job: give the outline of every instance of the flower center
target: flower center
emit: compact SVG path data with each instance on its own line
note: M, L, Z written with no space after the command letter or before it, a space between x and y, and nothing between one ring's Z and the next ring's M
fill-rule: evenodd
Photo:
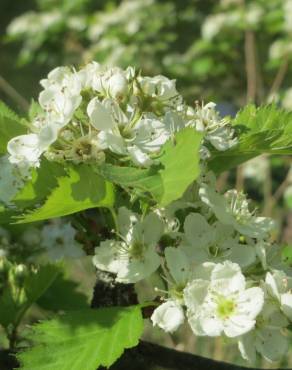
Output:
M134 258L135 259L142 259L144 255L144 244L138 241L134 241L130 246L129 249L129 253L130 257Z
M179 301L183 301L183 296L184 298L183 291L185 287L186 286L182 284L180 285L174 285L170 291L171 298L172 297Z
M223 297L221 297L218 302L217 309L217 313L219 317L223 318L227 318L234 313L236 306L234 301L230 299L227 299Z

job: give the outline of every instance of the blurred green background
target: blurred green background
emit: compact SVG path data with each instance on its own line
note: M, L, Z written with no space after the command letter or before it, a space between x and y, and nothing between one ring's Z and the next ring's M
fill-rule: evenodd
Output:
M196 101L215 101L222 115L228 114L233 115L246 103L264 104L273 102L285 109L292 111L292 0L123 0L0 0L0 98L20 113L26 114L32 98L36 99L40 90L39 80L56 66L67 64L77 66L93 60L109 66L116 65L122 67L132 65L142 69L145 75L163 74L177 80L178 89L191 105ZM276 217L280 232L274 237L283 245L292 246L292 184L291 157L269 158L265 156L254 160L229 173L225 173L218 179L221 190L233 186L245 190L253 200L254 204L263 214ZM186 327L171 336L154 329L146 327L145 336L149 339L175 348L234 363L243 364L236 348L220 340L196 339ZM88 266L88 261L80 261L72 267L70 275L81 284L79 288L90 295L94 280L94 269ZM271 364L261 361L258 366L267 368L292 367L292 355L279 364ZM144 285L139 288L141 296L152 295L148 287ZM41 314L35 312L28 320L32 321Z

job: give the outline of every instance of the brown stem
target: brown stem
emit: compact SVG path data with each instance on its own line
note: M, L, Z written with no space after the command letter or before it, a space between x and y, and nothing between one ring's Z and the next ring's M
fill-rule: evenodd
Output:
M245 62L246 66L247 86L247 103L252 102L254 102L256 97L257 81L256 53L255 50L256 50L255 43L255 35L253 31L251 30L246 30L245 35Z
M269 160L267 163L267 168L265 180L263 184L264 205L263 214L264 215L268 217L270 217L272 212L272 178L270 162Z
M247 82L247 90L246 99L247 103L251 103L255 102L257 91L257 61L256 56L255 35L252 30L245 30L245 37L244 50L245 58L246 74ZM237 191L241 191L244 189L244 185L243 166L241 165L237 167L236 178L236 187ZM243 5L244 7L244 0Z
M291 174L289 170L284 180L283 181L276 190L274 194L271 196L270 205L271 210L280 199L283 195L286 189L291 183Z
M282 84L285 76L287 72L289 64L288 59L289 58L285 57L276 75L271 87L270 91L268 95L268 100L273 97L274 94L278 91Z
M113 370L153 370L159 368L173 370L241 370L247 370L247 367L238 366L223 362L205 358L200 356L164 347L157 344L141 341L137 347L127 350L124 354L110 369ZM260 370L255 368L252 370ZM282 368L277 370L283 370Z

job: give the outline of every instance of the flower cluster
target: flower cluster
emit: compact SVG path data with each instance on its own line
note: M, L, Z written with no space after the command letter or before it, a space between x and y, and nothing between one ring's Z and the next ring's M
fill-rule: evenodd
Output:
M272 242L275 225L271 219L257 216L255 212L249 210L249 203L244 194L231 189L222 195L216 189L215 179L213 173L203 173L195 189L189 189L183 198L162 209L154 208L144 216L139 215L122 206L117 213L117 237L109 240L102 241L95 251L93 262L97 268L116 274L116 281L126 283L134 283L151 276L154 272L160 275L167 283L167 290L156 289L160 296L162 303L155 309L151 318L153 323L167 332L175 332L186 319L195 335L212 337L225 336L238 343L239 349L244 359L254 363L257 352L270 361L277 361L284 355L288 345L287 329L292 319L292 303L291 280L284 270L288 271L281 261L280 254L281 249ZM271 345L276 349L270 352Z
M256 211L251 211L246 195L235 190L228 190L224 195L217 191L215 175L209 171L206 161L212 150L224 151L236 145L238 140L227 117L222 119L216 111L214 104L188 106L176 90L175 82L163 76L150 77L141 75L131 68L124 70L117 68L105 69L93 61L78 71L65 67L55 68L41 84L44 88L38 97L42 110L29 125L29 133L11 139L8 144L9 163L19 168L39 167L43 154L49 161L70 162L76 164L89 163L98 167L105 162L122 165L126 162L133 166L148 167L158 162L162 146L179 131L187 127L203 134L200 162L201 176L187 190L182 197L161 209L153 202L141 205L131 210L126 207L133 199L124 199L117 207L119 211L111 210L115 227L108 239L104 236L96 244L93 262L96 268L114 274L118 283L136 283L157 273L166 283L166 291L157 290L162 303L156 307L151 318L153 323L167 332L174 332L186 319L195 335L212 337L223 336L236 341L243 358L254 361L257 352L270 361L280 359L287 347L286 331L292 320L292 303L291 282L286 269L281 260L281 250L273 241L275 226L271 219L258 216ZM76 230L69 224L56 220L44 226L40 234L40 243L54 260L64 256L81 257L83 252L75 238ZM270 344L275 342L276 351L269 351Z
M65 67L59 67L50 72L47 79L40 81L44 89L39 96L39 103L42 108L42 113L38 114L30 125L28 134L15 137L8 143L9 161L13 164L29 167L35 167L39 166L41 156L45 155L49 160L60 161L71 161L75 163L89 162L99 164L105 161L130 161L139 166L150 166L153 162L162 145L178 131L186 127L190 127L206 133L205 140L219 150L224 150L236 144L236 139L227 119L221 119L215 109L215 104L211 103L201 106L189 107L184 103L182 98L177 92L174 80L170 80L163 76L149 77L142 76L132 68L124 70L118 68L104 69L97 63L93 62L78 71Z

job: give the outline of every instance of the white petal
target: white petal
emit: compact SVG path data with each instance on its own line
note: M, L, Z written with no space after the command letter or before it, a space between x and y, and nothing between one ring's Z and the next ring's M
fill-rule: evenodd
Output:
M195 213L190 213L186 218L184 224L184 229L187 241L192 245L197 248L204 247L214 240L215 233L214 228L211 227L206 220L201 214Z
M94 265L101 270L116 273L123 271L126 267L128 260L127 255L120 255L119 251L123 248L125 248L120 242L113 240L107 240L102 242L101 242L99 247L95 248L95 255L92 260Z
M291 322L292 320L292 293L286 293L281 295L281 306L282 310L287 317L288 317Z
M227 337L235 337L240 336L250 331L254 328L255 324L255 320L250 320L247 316L243 315L234 315L229 318L229 319L224 321L224 333L225 333Z
M190 266L187 258L185 254L180 248L169 247L165 249L165 256L167 264L168 270L169 268L170 273L176 282L177 284L181 284L182 285L186 284L189 274Z
M248 361L252 364L255 364L256 360L256 356L255 339L255 335L254 331L252 331L239 338L238 343L238 347L241 354L243 358L244 359Z
M102 131L98 133L98 137L100 146L103 149L109 149L113 152L119 154L123 154L123 155L127 154L125 143L123 138L119 133L115 133L115 134L110 131Z
M279 330L272 330L265 329L257 331L256 346L257 351L261 353L263 357L269 361L279 361L283 356L287 354L288 350L288 341L286 337L282 335Z
M184 290L184 300L187 307L190 311L195 312L202 305L206 297L208 292L209 282L205 280L199 279L197 279L192 281L188 284Z
M152 247L148 247L147 251L144 254L143 259L129 259L127 264L125 268L117 271L118 275L117 276L116 281L124 283L135 283L141 280L150 276L154 272L155 272L160 265L160 258L157 254Z
M243 291L245 287L245 279L238 264L233 263L229 261L225 261L225 262L221 264L217 264L213 270L211 276L211 285L214 290L224 295L233 293Z
M173 300L169 300L158 307L154 311L151 317L154 326L158 326L167 332L171 333L177 330L180 325L184 322L184 312L181 306L179 305Z
M256 254L255 250L253 246L237 244L236 244L231 248L230 253L228 257L231 261L238 264L243 268L249 266L253 263L254 263L256 258Z
M239 294L236 300L237 310L237 311L240 315L244 315L248 317L249 319L253 319L262 311L264 303L264 293L262 289L258 287L252 287L240 293Z
M144 153L139 147L135 146L128 146L128 151L134 163L141 166L147 167L151 165L152 163L152 161L148 154Z
M108 91L111 96L115 98L123 96L127 91L128 86L127 81L125 77L122 73L116 73L108 79Z
M9 159L11 163L16 163L27 162L33 166L38 165L40 154L41 156L42 151L40 147L39 136L36 134L29 134L27 135L22 135L14 138L9 141L7 145L7 149L10 155Z
M116 125L112 117L111 112L111 111L104 106L98 99L99 98L93 98L89 103L87 107L87 112L91 123L96 129L101 130L107 131L115 127Z
M198 336L204 336L206 335L201 326L201 322L200 315L198 312L193 312L188 310L187 312L187 316L189 324L194 334Z
M140 230L141 240L147 244L157 244L161 237L163 233L164 229L164 225L160 218L159 218L157 214L150 212L144 219L140 224L141 226Z
M213 311L209 311L211 312L202 312L200 320L200 324L205 334L205 335L213 337L219 336L222 334L223 328L223 322L215 316Z
M118 214L117 219L118 217L119 232L124 236L126 236L128 233L130 229L132 229L133 224L135 224L138 222L138 218L136 214L125 207L120 207L118 211Z
M265 281L265 285L270 295L280 301L280 297L279 288L276 280L274 275L269 272L266 275Z

